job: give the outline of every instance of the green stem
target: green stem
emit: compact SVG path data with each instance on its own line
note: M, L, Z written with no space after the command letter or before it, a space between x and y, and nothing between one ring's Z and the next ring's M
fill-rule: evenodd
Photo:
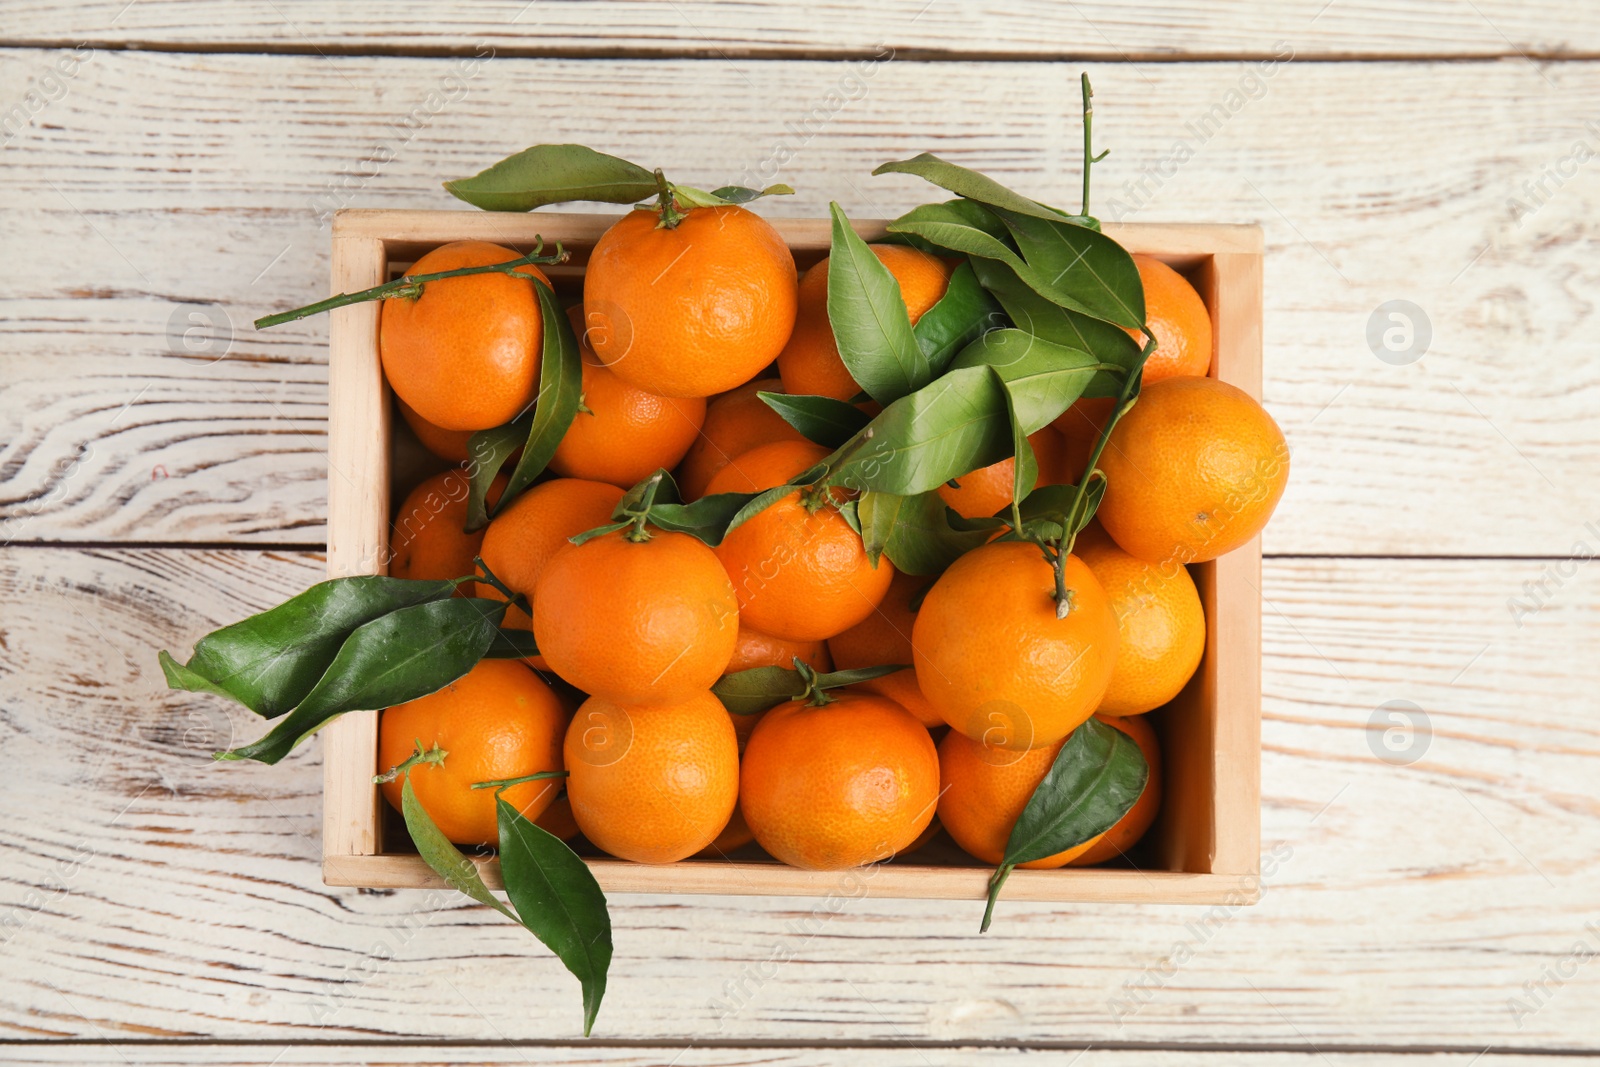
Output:
M805 684L805 691L795 699L816 707L824 706L833 700L819 684L818 673L801 659L797 655L793 660L796 670Z
M475 783L471 785L471 789L478 789L493 788L497 790L536 781L568 777L569 771L560 771L546 771L518 777Z
M990 928L994 909L1000 891L1014 868L1007 863L998 868L989 883L987 902L980 928L980 933L985 933Z
M449 752L439 748L436 743L431 749L424 751L419 738L415 743L415 752L409 757L386 772L373 777L373 784L382 784L394 781L414 766L424 763L442 765Z
M1085 71L1080 77L1081 81L1083 116L1084 157L1082 186L1082 203L1080 215L1089 217L1091 174L1093 164L1105 158L1109 150L1103 151L1097 156L1093 154L1092 145L1093 92L1088 75Z
M1157 341L1150 335L1141 353L1138 366L1128 370L1111 417L1101 431L1092 450L1084 473L1075 489L1074 496L1065 516L1068 529L1064 531L1060 552L1064 555L1070 554L1078 531L1077 527L1091 480L1115 425L1132 406L1138 393L1143 365L1156 348Z
M659 217L658 228L674 229L688 213L678 210L674 188L666 179L662 170L658 168L653 172L658 189L658 211Z
M1072 593L1066 587L1064 571L1065 561L1070 552L1068 548L1059 546L1052 552L1047 552L1053 571L1055 586L1054 598L1056 603L1055 614L1057 619L1065 619L1071 612L1073 605Z
M646 527L650 513L653 507L665 474L664 469L659 469L650 478L643 488L637 509L625 510L630 525L624 535L629 541L637 543L649 540L652 536Z
M508 602L516 604L520 607L527 608L527 602L524 596L509 588L499 579L479 556L475 556L473 562L481 573L481 580L490 585L502 594Z
M551 265L564 262L569 256L558 241L555 253L550 256L541 256L542 240L536 237L534 250L516 259L494 264L460 268L422 275L406 276L354 293L340 294L294 310L267 316L254 320L256 329L265 329L348 305L393 297L418 298L426 283L456 277L489 273L514 274L522 267L532 265Z

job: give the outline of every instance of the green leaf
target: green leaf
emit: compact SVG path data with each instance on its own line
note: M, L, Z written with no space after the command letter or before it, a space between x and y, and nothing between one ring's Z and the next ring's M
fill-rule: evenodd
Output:
M987 542L1004 523L996 518L966 519L948 507L935 490L908 496L868 491L859 498L858 505L864 545L875 564L879 554L887 555L897 571L920 575L939 574L964 553Z
M509 659L524 659L539 655L539 651L533 634L529 630L497 628L490 645L484 654L484 658Z
M606 899L588 866L563 842L521 815L497 793L496 802L499 830L500 864L505 888L523 926L550 948L582 985L585 1037L590 1034L604 995L613 950L612 929Z
M863 534L859 512L859 498L853 498L836 507L840 515L859 537ZM878 555L872 555L871 560L872 565L876 568L878 561Z
M489 521L487 494L492 481L513 453L525 444L532 421L531 413L501 426L476 432L469 438L469 488L465 532L474 532L484 527Z
M435 824L417 798L410 781L410 774L420 768L414 767L406 770L401 789L402 811L407 830L421 857L449 886L480 903L488 905L515 922L518 917L494 896L483 881L475 864L458 849ZM429 773L438 768L430 764L422 766L421 773Z
M987 929L999 889L1014 866L1063 852L1107 831L1131 809L1145 787L1150 770L1136 742L1121 731L1091 718L1078 727L1068 738L1012 828L1001 865L991 882L989 900L982 928Z
M1139 329L1145 321L1143 286L1131 255L1109 235L1060 219L1045 219L1003 210L998 211L1032 273L1022 275L1035 290L1062 306L1123 327Z
M1010 456L1009 425L1003 392L986 366L953 369L923 388L890 404L857 437L835 452L828 462L837 464L832 483L851 489L876 491L909 496L932 490L950 479Z
M689 504L677 503L656 504L650 511L650 523L660 529L690 534L711 547L719 545L730 530L749 517L746 511L752 501L764 496L769 496L768 504L794 491L793 486L763 493L726 493L704 496Z
M724 675L711 689L731 715L755 715L786 702L802 698L812 689L821 690L836 688L906 670L908 665L898 664L816 674L810 685L798 670L773 666L756 668Z
M991 282L1003 270L1049 304L1089 318L1117 324L1137 315L1136 328L1143 320L1142 288L1130 256L1112 239L1096 230L1075 224L1065 217L1039 218L986 208L971 201L953 201L922 206L888 224L890 233L913 235L932 244L976 257L973 266L986 286L1004 301L1006 295ZM1007 310L1019 325L1024 325L1008 303ZM1070 343L1066 337L1052 337L1062 343Z
M1140 346L1127 331L1118 326L1063 307L1040 295L1009 266L991 259L974 259L972 263L978 280L1000 303L1014 324L1025 332L1062 346L1087 351L1099 360L1131 371L1143 363ZM1113 373L1096 373L1083 394L1090 397L1116 397L1121 389L1122 379Z
M322 581L282 604L206 635L198 642L187 666L178 663L164 651L159 657L170 688L229 696L265 718L276 718L292 710L316 686L348 636L359 627L397 609L451 597L457 587L454 581L418 581L376 576L358 576Z
M657 529L690 534L713 548L719 545L728 532L771 504L820 478L824 468L818 465L798 476L794 483L759 492L713 494L687 504L681 502L681 495L672 474L661 468L626 492L612 514L613 522L579 534L571 539L577 545L594 537L629 526L640 516Z
M1136 742L1126 734L1091 717L1070 735L1013 827L1007 845L1003 863L1018 864L1038 860L1076 846L1110 829L1133 807L1144 787L1150 770Z
M1001 378L1001 387L1006 397L1008 411L1011 421L1014 456L1012 503L1019 504L1034 488L1038 480L1038 468L1037 459L1019 413L1017 397L1012 385ZM998 378L1000 372L991 367Z
M501 511L544 470L577 413L581 395L581 361L579 345L566 315L549 286L535 279L543 324L543 342L539 391L522 454L494 511Z
M798 396L762 391L756 395L790 425L808 439L827 448L838 448L871 422L871 417L855 405L826 396L802 395Z
M653 173L631 162L577 144L537 145L514 154L470 178L443 183L451 194L481 209L500 211L527 211L547 204L582 201L630 204L658 192Z
M866 428L825 462L835 470L831 483L851 489L911 496L934 489L946 481L1012 456L1011 433L1012 419L1002 379L1015 398L1017 413L1028 433L1036 432L1067 408L1101 366L1089 354L1042 342L1013 329L987 332L959 355L949 371L929 385L887 406Z
M673 182L674 197L680 202L699 207L743 204L768 195L793 195L794 190L785 184L775 184L759 190L738 186L726 186L710 192L678 184Z
M1037 432L1064 412L1082 393L1087 384L1106 368L1089 353L1055 344L1013 328L988 331L961 352L952 363L952 368L991 367L999 374L1026 434Z
M934 376L912 329L898 281L854 230L836 203L829 205L832 216L832 238L828 270L827 310L840 356L852 376L873 399L885 405L927 384Z
M944 160L930 153L922 153L910 159L885 163L874 169L873 174L894 173L912 174L959 195L986 205L1045 220L1064 220L1072 217L1059 210L1040 203L1013 191L983 174Z
M1089 524L1097 511L1105 489L1104 478L1095 478L1088 484L1079 513L1075 518L1069 514L1077 495L1077 487L1072 485L1046 485L1037 487L1020 503L1020 512L1025 523L1054 522L1057 528L1050 540L1058 540L1068 536L1074 536Z
M274 765L307 737L336 716L348 711L380 709L413 700L437 691L468 672L488 652L507 606L504 602L475 598L452 598L395 610L352 631L318 683L295 709L259 741L218 755L221 760L251 759Z
M922 205L886 225L889 233L913 236L939 248L1025 267L1024 262L1009 243L1009 232L998 216L976 201L961 199L940 203Z
M979 285L971 262L963 262L953 273L944 296L918 320L913 328L913 332L927 359L935 377L945 371L957 353L986 330L1004 325L1000 305Z

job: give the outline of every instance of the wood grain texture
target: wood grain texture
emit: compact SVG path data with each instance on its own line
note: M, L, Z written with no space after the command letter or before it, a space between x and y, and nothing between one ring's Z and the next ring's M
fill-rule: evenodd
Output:
M462 76L459 59L177 55L96 51L11 143L0 179L0 226L13 253L0 262L0 534L9 541L319 542L325 515L325 318L257 334L249 320L321 297L328 281L326 212L343 205L449 207L438 179L472 172L518 146L543 140L584 140L698 180L781 177L801 191L762 209L794 217L822 215L831 196L853 214L890 216L931 195L915 178L866 176L876 163L932 148L1044 198L1075 201L1078 127L1060 91L1071 71L1054 64L878 64L859 99L828 109L851 64L807 62L493 60ZM1566 555L1600 512L1600 426L1590 417L1600 388L1591 320L1600 282L1583 236L1600 205L1600 189L1580 171L1529 217L1513 218L1506 202L1571 150L1600 86L1600 68L1515 63L1281 64L1257 100L1230 97L1244 74L1232 64L1093 65L1101 139L1114 152L1096 178L1100 213L1135 221L1261 221L1266 229L1265 396L1294 448L1294 476L1263 547L1276 553ZM1432 347L1412 366L1380 362L1365 339L1371 311L1397 297L1419 303L1432 321ZM39 77L47 52L0 50L0 101L22 99ZM234 334L225 352L187 319L214 304ZM1243 101L1203 144L1195 132L1211 107ZM1172 164L1181 137L1193 158Z
M1575 945L1600 950L1591 907L1600 858L1600 805L1591 786L1600 733L1592 708L1600 662L1582 651L1600 623L1600 569L1550 575L1539 561L1278 560L1264 566L1263 899L1253 908L1002 903L993 932L980 938L973 904L860 899L848 891L830 908L813 900L622 896L614 902L617 955L600 1033L641 1041L974 1040L1334 1045L1530 1049L1595 1048L1600 963L1575 961ZM578 1022L576 985L536 943L495 915L447 894L342 890L320 885L320 758L315 744L276 767L212 766L206 753L260 728L212 699L164 691L153 654L290 595L323 574L321 556L248 550L0 550L0 743L15 770L0 795L0 1037L210 1037L273 1041L426 1037L482 1041L574 1038ZM1368 726L1381 704L1413 700L1432 720L1428 748L1406 767L1379 760L1383 737ZM1514 621L1504 602L1542 581L1544 606Z
M63 1046L54 1044L5 1047L6 1062L20 1067L52 1067L67 1064L89 1067L210 1067L221 1065L268 1067L345 1067L352 1063L381 1067L468 1062L485 1067L536 1063L550 1067L595 1064L611 1067L714 1067L831 1067L843 1063L888 1067L979 1067L1020 1064L1030 1067L1396 1067L1571 1067L1593 1061L1581 1056L1455 1053L1419 1055L1400 1052L1230 1052L1171 1050L1026 1050L1015 1048L940 1046L929 1048L675 1048L608 1047L594 1042L563 1046L512 1046L476 1045L415 1048L392 1044L329 1047L264 1045L252 1046L118 1044L114 1046Z
M1263 54L1287 39L1303 54L1320 56L1563 55L1600 52L1600 17L1583 5L1486 0L1460 5L1411 0L1383 4L1368 0L1290 0L1116 4L1107 0L1068 4L1037 0L999 5L943 0L902 0L866 5L829 0L796 6L767 0L730 5L701 0L563 3L558 0L409 0L385 5L382 19L338 5L277 4L267 0L139 0L94 0L65 6L22 0L7 6L6 43L91 41L96 44L383 51L495 49L536 54L698 55L723 58L821 53L867 54L884 45L916 56L1090 57L1112 59Z

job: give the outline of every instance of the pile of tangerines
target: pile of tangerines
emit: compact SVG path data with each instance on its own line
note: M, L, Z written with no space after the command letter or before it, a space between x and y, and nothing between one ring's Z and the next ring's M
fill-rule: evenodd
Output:
M474 595L514 600L505 624L531 630L539 653L524 660L487 659L446 688L383 712L378 765L391 768L423 748L449 755L409 776L418 799L450 840L472 846L497 842L495 799L472 784L564 769L566 777L514 785L503 796L549 832L642 864L724 856L753 842L776 859L807 869L839 869L885 860L920 847L939 826L977 860L999 864L1014 824L1070 734L1091 715L1135 739L1151 771L1139 798L1107 832L1025 867L1102 863L1120 857L1151 825L1161 801L1160 751L1144 715L1176 698L1203 659L1206 619L1187 564L1206 561L1253 538L1267 521L1288 477L1281 432L1251 396L1212 378L1212 318L1191 282L1157 258L1133 256L1144 298L1142 388L1097 455L1104 501L1059 565L1004 523L939 573L899 573L888 555L869 554L846 486L798 482L834 450L804 437L765 396L823 397L878 413L841 356L829 312L829 258L802 273L777 230L744 205L670 202L625 214L596 244L567 315L581 350L581 402L540 480L506 501L503 472L489 484L487 527L468 530L465 487L474 474L473 435L507 423L538 401L544 328L531 267L429 282L420 296L387 299L381 317L381 360L401 414L425 447L457 465L417 485L395 512L390 576L437 580L472 573L476 557L499 582L476 584ZM624 514L624 495L658 471L672 471L683 501L791 487L713 542ZM1082 397L1028 438L1038 486L1079 484L1119 402ZM756 713L730 714L714 688L746 670L803 667L810 672L861 671L861 679ZM942 249L871 244L912 324L940 303L962 258ZM1015 457L969 471L936 489L944 504L967 521L1014 513ZM514 261L517 250L468 240L436 248L411 267L411 276ZM401 782L383 786L398 808Z

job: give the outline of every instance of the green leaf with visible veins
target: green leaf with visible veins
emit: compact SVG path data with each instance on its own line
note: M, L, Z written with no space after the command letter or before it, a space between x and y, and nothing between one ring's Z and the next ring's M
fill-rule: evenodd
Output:
M763 391L757 394L760 399L777 413L791 426L810 440L827 448L838 448L871 422L871 417L853 404L825 396L783 394Z
M523 816L497 793L496 806L498 819L501 872L508 896L516 909L519 922L557 955L582 986L585 1037L590 1034L604 995L613 951L612 928L606 899L588 866L562 841Z
M282 604L201 637L187 665L180 664L164 651L159 657L170 688L228 696L261 716L272 719L290 712L317 686L345 640L358 628L397 609L452 597L457 585L452 581L418 581L377 576L335 578L316 584Z
M927 384L935 375L914 334L897 279L853 229L836 203L829 206L832 214L832 244L828 261L827 310L841 360L856 382L875 400L885 405Z
M1090 718L1069 735L1040 784L1036 787L1010 832L1002 862L990 884L989 902L981 929L987 929L997 895L1012 867L1050 856L1081 844L1110 829L1130 810L1145 788L1150 770L1136 742L1122 731Z
M657 186L653 173L633 163L577 144L536 145L507 157L471 178L445 182L444 187L453 195L477 207L497 211L526 211L549 204L582 201L630 204L656 194Z
M979 284L970 262L964 262L953 272L944 296L914 324L913 332L930 364L934 376L944 373L957 353L986 330L1004 325L1005 321L999 305Z
M1010 266L994 260L974 259L972 263L979 282L998 300L1014 324L1024 332L1061 346L1089 352L1101 362L1115 365L1130 373L1142 364L1141 346L1121 327L1063 307L1038 294ZM1099 372L1084 391L1086 397L1117 397L1121 388L1123 377L1109 372Z
M264 737L251 744L218 755L221 760L251 759L270 764L280 761L297 744L338 715L348 711L382 709L433 693L466 674L483 658L493 642L507 606L504 602L473 598L452 598L395 610L354 630L346 639L316 687Z
M1032 273L1023 276L1040 293L1060 305L1122 327L1140 328L1145 320L1143 285L1132 257L1119 243L1104 233L1061 219L1043 219L1000 209L999 213Z
M439 770L434 764L421 764L407 769L402 780L402 812L408 833L422 859L451 887L480 903L486 904L516 922L517 916L495 897L485 884L475 864L456 847L437 826L416 797L410 778L411 772L428 773Z
M920 575L939 574L964 553L987 542L1005 522L995 518L965 519L948 506L934 489L926 492L908 496L868 491L859 498L858 507L864 544L870 557L887 554L897 571Z
M922 153L910 159L884 163L874 169L873 174L896 173L912 174L959 195L989 206L1047 220L1065 220L1073 217L1059 210L1017 193L981 173L949 162L929 153Z
M535 279L534 284L540 307L543 329L540 386L522 454L493 513L499 513L543 472L577 413L580 401L582 369L579 345L568 318L549 286Z

